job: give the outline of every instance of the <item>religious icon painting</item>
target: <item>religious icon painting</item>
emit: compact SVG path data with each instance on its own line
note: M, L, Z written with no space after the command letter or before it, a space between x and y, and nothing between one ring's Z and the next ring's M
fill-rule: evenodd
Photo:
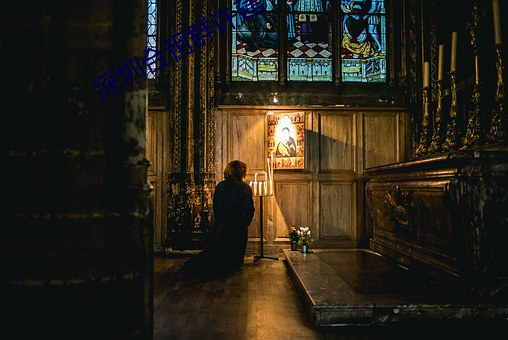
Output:
M305 164L304 159L305 129L305 115L302 111L295 113L285 113L269 114L267 117L267 135L268 157L273 160L273 169L303 169Z

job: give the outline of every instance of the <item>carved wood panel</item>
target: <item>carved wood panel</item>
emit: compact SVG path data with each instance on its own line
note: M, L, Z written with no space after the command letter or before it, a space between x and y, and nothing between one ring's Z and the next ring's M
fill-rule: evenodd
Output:
M320 236L324 238L329 237L348 237L354 240L356 234L354 222L354 211L356 196L353 190L353 183L340 183L326 182L320 184L320 232Z
M157 167L157 160L158 160L156 152L157 150L157 124L159 116L158 117L157 112L149 111L146 118L146 145L145 147L146 157L149 162L148 173L149 177L155 175L155 170Z
M400 111L389 112L376 110L359 111L331 110L307 111L308 115L305 125L306 133L306 168L302 170L275 170L275 197L264 197L263 225L264 237L268 245L284 244L290 226L308 226L323 245L333 246L335 242L366 242L367 235L363 229L363 190L359 189L363 168L398 161L404 154L398 154L405 144L399 137L406 138L406 134L401 132L405 126ZM249 169L246 181L254 180L254 173L260 173L266 169L266 114L268 110L258 107L222 109L216 112L216 124L217 148L215 154L217 158L216 170L222 172L228 161L239 159L247 163ZM259 235L259 198L255 197L256 212L249 231L251 241L257 242ZM287 107L278 112L292 112ZM222 174L217 174L217 180L222 179Z
M354 171L354 148L355 150L354 133L355 128L354 119L354 114L320 114L320 167L321 171L343 170L349 170Z
M364 114L363 119L363 138L364 136L363 145L363 163L365 169L371 167L393 163L397 161L398 147L397 114L376 115L370 114Z
M253 199L254 201L254 205L255 211L250 227L249 225L248 233L248 237L251 238L259 238L260 234L260 218L259 220L260 213L259 208L260 210L259 197L254 197ZM264 208L264 213L266 210L266 199L265 201ZM264 237L266 240L266 236L264 233ZM263 229L266 230L266 228Z
M145 151L146 157L150 164L148 170L148 181L151 189L150 196L151 211L153 219L154 233L154 250L158 251L162 249L162 243L166 236L166 208L167 203L166 194L166 181L164 180L166 169L167 156L164 151L167 144L167 118L168 114L164 111L148 111L146 118L146 147Z
M287 235L288 231L291 226L304 227L308 227L315 233L315 227L312 222L312 204L310 204L310 196L311 192L309 183L305 182L289 182L287 183L279 183L276 185L275 208L275 219L276 237L284 237Z
M250 174L256 172L264 171L265 153L265 119L262 113L253 114L245 113L232 113L230 117L230 121L231 130L229 138L230 151L228 159L229 161L237 159L246 163Z

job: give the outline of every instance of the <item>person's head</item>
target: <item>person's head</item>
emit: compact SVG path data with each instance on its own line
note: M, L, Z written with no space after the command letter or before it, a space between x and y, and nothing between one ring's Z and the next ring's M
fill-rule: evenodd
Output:
M224 171L224 178L227 179L235 179L241 181L246 177L247 171L247 165L243 162L238 160L234 160L234 161L229 162Z

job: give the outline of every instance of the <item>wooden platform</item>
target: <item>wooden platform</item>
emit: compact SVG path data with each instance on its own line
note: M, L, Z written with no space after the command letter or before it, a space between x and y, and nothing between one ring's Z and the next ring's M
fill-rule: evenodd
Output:
M339 326L397 324L407 325L428 322L453 322L457 323L478 322L495 325L508 325L508 306L492 301L473 299L458 291L444 290L431 282L411 274L407 270L387 262L378 254L365 249L323 250L314 250L308 254L287 250L284 250L290 272L304 298L306 311L315 326Z

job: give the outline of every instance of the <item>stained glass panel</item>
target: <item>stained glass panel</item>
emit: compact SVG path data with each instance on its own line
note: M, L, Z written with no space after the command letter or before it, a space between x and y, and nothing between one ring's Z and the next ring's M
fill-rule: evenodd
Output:
M147 49L149 48L157 51L157 0L147 0ZM147 65L147 70L146 70L148 78L151 79L155 78L155 74L151 73ZM149 57L155 53L151 51L151 55Z
M278 51L277 0L259 0L258 2L262 3L264 11L260 14L248 18L236 13L245 11L249 5L249 1L244 1L232 0L232 13L235 19L236 24L232 29L232 79L236 81L274 81L278 80Z
M340 8L341 28L341 58L342 82L364 82L368 83L383 82L386 80L386 28L385 5L384 0L341 0Z
M333 16L331 0L286 0L286 22L288 35L287 38L287 79L293 81L332 81L332 53L331 49Z

